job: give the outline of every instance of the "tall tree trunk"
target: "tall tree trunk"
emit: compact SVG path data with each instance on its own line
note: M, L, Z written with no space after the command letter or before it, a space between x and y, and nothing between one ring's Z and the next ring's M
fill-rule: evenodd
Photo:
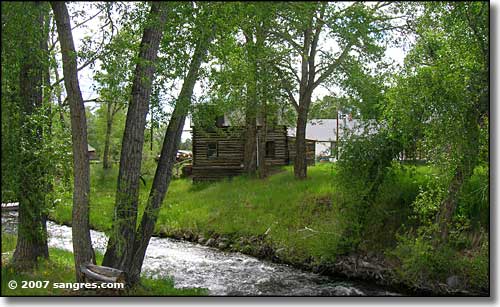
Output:
M80 265L87 263L95 263L95 257L90 235L89 222L89 210L90 172L88 152L86 115L82 96L79 85L77 71L77 63L76 54L71 29L70 19L67 8L64 2L52 1L51 4L56 22L62 54L64 81L70 106L73 160L74 183L73 200L72 223L72 230L73 248L77 281L82 283L83 277L80 271Z
M306 144L306 138L305 140L306 132L307 117L308 109L307 111L308 103L304 102L299 105L297 118L296 135L296 144L295 142L296 150L296 154L294 164L294 174L297 179L305 179L307 176L307 167ZM311 99L309 96L309 100Z
M261 101L261 108L259 113L259 117L261 125L261 131L259 139L258 154L258 177L262 179L267 176L266 155L267 128L267 117L266 103L263 101Z
M251 67L251 71L247 74L246 91L245 122L245 134L244 157L244 169L246 173L250 175L255 174L257 167L257 122L256 124L258 103L257 97L256 62L255 45L253 41L253 34L248 31L244 31L246 40L245 46L246 48L248 63Z
M247 100L245 116L245 134L244 157L244 169L247 174L250 175L255 173L257 169L257 160L256 156L257 150L257 142L256 138L257 134L257 129L255 111L256 106L253 103L253 99L247 96Z
M105 138L105 140L103 158L103 168L105 169L109 169L111 168L111 164L109 159L110 151L110 142L112 127L113 121L112 102L107 102L106 126L106 127Z
M267 93L269 82L266 68L263 64L263 54L265 37L264 32L267 30L261 26L257 26L255 33L256 42L255 45L255 54L252 59L253 61L253 69L255 81L255 107L257 110L259 121L261 125L261 130L258 148L258 167L257 171L260 179L267 177L266 153L267 133L268 128L267 117L267 101L268 97Z
M138 282L145 254L157 220L160 207L168 190L172 175L172 171L176 160L176 154L178 150L185 121L191 103L194 86L198 78L200 67L209 44L212 38L212 34L205 31L204 35L200 38L195 49L188 73L185 79L166 132L163 143L160 157L154 178L153 183L136 237L134 249L134 254L129 273L129 282L133 284Z
M163 35L167 14L166 4L162 2L152 2L148 24L144 30L139 53L139 60L136 66L132 88L132 96L128 109L120 159L120 164L117 187L115 213L113 227L103 261L103 265L127 271L132 257L135 238L139 192L139 183L145 127L151 93L152 84L159 45Z
M42 35L44 28L44 15L40 3L30 3L31 9L38 12L39 16L38 20L34 20L36 31L35 35L39 36L38 43L27 41L23 42L23 55L20 73L20 94L22 106L21 110L22 130L21 137L24 145L21 146L21 157L20 176L22 189L18 191L19 208L18 225L18 238L13 260L17 266L30 268L35 265L39 257L48 258L48 251L46 225L46 220L44 216L46 187L46 165L41 161L40 152L43 146L43 128L39 122L35 122L31 117L41 110L43 98L42 84L44 69L43 61L36 57L45 55L44 44L45 35ZM26 34L26 38L31 37Z

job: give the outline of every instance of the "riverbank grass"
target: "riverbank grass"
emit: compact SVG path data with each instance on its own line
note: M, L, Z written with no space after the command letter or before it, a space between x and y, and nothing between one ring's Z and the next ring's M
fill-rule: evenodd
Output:
M16 236L4 233L2 233L2 267L1 272L2 276L1 291L2 295L7 296L87 296L104 295L95 291L85 290L74 291L70 289L60 289L51 287L55 283L72 283L76 282L75 278L73 257L72 253L64 250L52 248L49 249L49 255L50 259L40 261L39 265L31 271L27 272L19 272L11 263L12 256L16 243ZM132 289L123 291L120 295L127 296L192 296L207 295L206 289L180 289L174 288L174 283L172 279L154 279L142 278L140 284ZM47 288L22 288L22 281L49 281ZM17 282L17 289L10 289L8 283L13 280ZM99 263L102 259L102 255L96 254Z

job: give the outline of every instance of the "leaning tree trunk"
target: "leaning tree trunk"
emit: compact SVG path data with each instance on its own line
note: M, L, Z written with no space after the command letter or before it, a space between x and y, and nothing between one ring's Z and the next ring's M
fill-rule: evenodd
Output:
M44 65L37 56L45 55L44 44L45 35L42 35L44 28L44 18L40 4L29 3L33 10L39 10L39 20L32 20L36 33L32 34L40 37L37 41L25 41L23 47L23 53L20 75L21 121L22 121L20 163L20 183L22 188L18 192L19 207L18 226L18 236L16 248L13 257L13 261L18 267L32 268L37 262L38 258L48 258L48 251L45 212L45 196L47 187L46 183L47 165L42 161L40 155L43 145L43 128L40 122L34 121L31 117L41 110L43 98L42 83L42 76L44 72Z
M441 240L446 241L448 237L449 231L449 223L451 222L453 214L455 210L458 199L458 195L464 181L464 175L462 171L457 168L449 186L447 195L441 205L441 210L438 218Z
M68 97L70 107L74 181L72 223L72 230L73 248L77 281L82 282L83 278L79 268L82 264L91 263L95 263L95 257L90 235L89 222L89 203L90 181L90 172L88 152L86 115L83 100L78 81L76 53L71 30L70 18L66 6L64 2L52 1L51 4L56 22L62 54L64 81Z
M459 163L456 167L453 177L448 186L447 196L446 197L441 204L441 208L438 217L439 233L441 242L445 242L448 240L449 232L449 227L456 209L460 192L464 183L472 176L474 169L478 162L480 130L481 114L477 105L471 106L466 115L466 127L464 135L464 142L461 144L462 156Z
M157 220L160 207L167 192L172 175L172 171L176 160L176 154L179 146L184 125L191 101L194 87L198 77L200 67L209 44L213 36L211 33L205 33L198 42L191 61L188 73L185 79L166 132L163 143L161 153L152 186L140 225L137 232L134 251L134 255L129 273L129 282L133 284L138 282L145 254Z
M139 193L139 183L145 127L151 93L152 84L159 45L163 35L163 31L166 23L166 4L161 2L152 2L148 24L144 30L139 53L139 59L135 70L132 88L132 96L128 109L120 159L120 165L117 186L115 214L113 221L113 226L108 245L103 261L103 265L127 271L133 254L133 247L135 239Z
M112 103L108 101L107 106L106 125L105 140L103 158L103 169L109 169L111 168L110 157L109 158L110 152L110 141L112 128L113 120Z

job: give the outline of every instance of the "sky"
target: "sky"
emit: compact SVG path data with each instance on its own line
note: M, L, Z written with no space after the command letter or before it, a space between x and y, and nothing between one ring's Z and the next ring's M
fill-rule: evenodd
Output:
M87 67L78 72L81 91L84 100L90 100L98 97L98 93L93 89L94 81L93 79L94 71L91 67ZM99 28L101 21L96 18L86 23L85 26L77 27L73 29L73 33L76 49L79 50L82 48L82 42L85 37L89 35L99 35ZM72 21L72 26L81 21L97 13L97 10L88 2L74 2L67 6L71 14L75 9L75 8L84 9L87 15ZM389 47L385 53L385 57L388 59L394 60L396 64L402 65L405 57L405 52L402 48L394 47ZM330 95L333 92L338 92L338 89L334 88L327 88L323 86L319 86L313 94L313 101L326 95ZM191 137L190 129L191 121L187 119L182 136L183 141L186 139ZM199 81L195 87L194 94L195 96L199 96L201 92ZM327 48L335 48L330 42L324 39L323 42ZM86 106L95 107L94 103L86 103ZM99 67L99 63L96 63L96 67ZM62 70L59 74L62 75Z

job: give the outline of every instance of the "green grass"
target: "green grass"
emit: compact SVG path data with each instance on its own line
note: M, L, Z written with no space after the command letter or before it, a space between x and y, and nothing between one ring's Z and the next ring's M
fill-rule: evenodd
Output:
M237 238L263 235L267 231L266 240L276 249L282 248L290 261L300 261L311 257L317 261L332 260L339 254L339 243L342 238L345 220L341 203L347 201L339 195L334 179L336 173L334 164L326 163L308 168L308 179L300 181L294 179L292 167L285 167L282 172L273 175L263 180L242 176L219 182L193 185L190 179L178 179L172 181L165 201L160 212L155 232L170 235L175 233L186 232L209 235L214 233L227 236L237 241ZM104 172L99 165L91 165L92 177L90 223L93 228L105 231L110 230L114 204L117 168ZM386 190L392 189L390 198L382 198L379 202L381 207L392 206L395 210L409 205L427 168L419 165L414 172L418 175L400 174L400 177L409 177L409 179L387 183ZM67 197L61 201L51 213L52 218L61 222L71 222L71 199ZM146 187L142 183L140 194L141 204L145 204L152 180L150 176L146 176ZM391 217L386 217L386 223Z
M1 289L2 295L7 296L71 296L100 295L100 293L91 290L81 291L75 291L68 289L61 289L52 287L54 283L76 283L74 269L73 254L67 251L53 248L49 249L49 259L40 261L37 267L30 271L20 272L16 267L11 264L12 253L16 243L16 237L2 232L2 253L8 253L2 255L2 267L1 272L2 276ZM152 279L142 278L139 285L129 290L125 290L121 295L140 296L188 296L207 295L206 289L176 289L172 279ZM50 282L46 288L22 288L22 281L48 281ZM8 281L15 280L18 286L15 290L8 288ZM99 262L102 258L102 255L96 255Z

